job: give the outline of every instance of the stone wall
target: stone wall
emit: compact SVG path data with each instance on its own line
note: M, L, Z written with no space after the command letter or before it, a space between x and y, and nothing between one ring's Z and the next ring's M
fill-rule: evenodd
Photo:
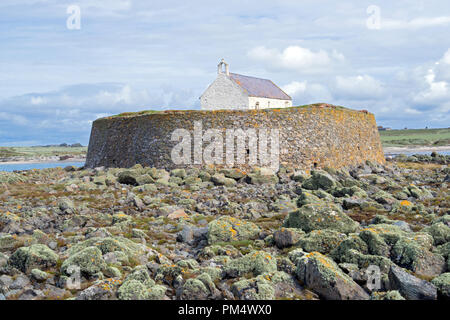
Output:
M130 167L138 163L147 166L170 169L184 166L174 164L171 158L171 151L180 141L171 141L173 131L181 128L194 132L194 121L201 121L203 129L256 129L279 129L280 145L280 164L298 168L329 167L337 168L361 164L367 160L380 163L384 163L384 156L374 115L365 111L358 111L326 105L313 105L305 107L296 107L284 109L197 111L167 111L148 114L140 113L98 119L93 123L87 157L86 166L91 168L100 166L113 167ZM248 168L247 163L238 167Z

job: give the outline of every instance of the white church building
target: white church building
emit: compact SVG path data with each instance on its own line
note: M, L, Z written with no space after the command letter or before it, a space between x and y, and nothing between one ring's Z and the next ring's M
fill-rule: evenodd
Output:
M215 80L200 97L201 107L202 110L237 109L253 109L276 108L283 108L292 107L292 98L270 80L247 76L242 75L229 72L229 65L222 59L218 66L217 72L218 74Z

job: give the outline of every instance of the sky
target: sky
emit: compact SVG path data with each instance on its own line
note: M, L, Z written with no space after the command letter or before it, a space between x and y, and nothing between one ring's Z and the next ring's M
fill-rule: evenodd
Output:
M448 0L348 1L307 0L251 1L174 0L156 1L139 0L77 1L55 0L0 0L0 145L7 146L58 144L63 142L88 144L92 121L103 116L138 110L195 109L200 108L199 97L216 76L218 62L223 58L229 63L231 72L270 79L292 96L294 105L324 102L360 110L365 109L375 114L378 125L395 128L450 127L450 4Z

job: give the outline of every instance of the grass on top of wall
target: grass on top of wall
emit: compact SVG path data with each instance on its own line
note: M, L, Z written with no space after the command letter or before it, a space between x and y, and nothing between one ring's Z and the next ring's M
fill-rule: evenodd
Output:
M106 118L114 118L123 117L125 118L139 116L155 114L169 112L184 112L207 111L209 110L194 109L189 110L146 110L135 112L125 112L115 115ZM287 108L275 108L261 109L260 111L268 110L273 109L279 110L286 109L293 109L313 107L320 107L324 106L326 107L330 107L341 110L352 110L341 106L337 106L324 103L315 103L313 104L304 105L298 106L294 106ZM223 109L224 111L229 111L233 109ZM248 110L255 111L253 108ZM235 109L239 111L244 111L239 109ZM223 110L212 110L215 111L221 111Z

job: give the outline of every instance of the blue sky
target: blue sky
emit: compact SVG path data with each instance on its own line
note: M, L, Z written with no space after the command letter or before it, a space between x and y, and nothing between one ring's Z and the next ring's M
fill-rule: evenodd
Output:
M87 145L92 121L101 116L145 109L186 109L199 108L199 96L215 78L217 62L224 57L233 72L271 79L291 95L296 105L318 102L326 102L374 112L379 125L397 128L448 127L450 123L450 7L449 1L308 1L291 0L271 1L203 1L85 0L75 1L53 0L1 0L0 8L0 145L30 145L80 142ZM78 5L81 11L81 29L68 30L66 22L70 15L66 9L71 5ZM373 5L378 9L380 19L374 19Z

